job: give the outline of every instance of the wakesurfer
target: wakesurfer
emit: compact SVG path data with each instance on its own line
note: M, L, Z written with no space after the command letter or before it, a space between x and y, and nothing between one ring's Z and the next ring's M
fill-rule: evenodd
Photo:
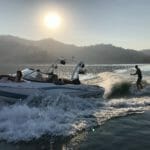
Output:
M142 80L142 73L139 67L137 66L139 65L135 65L136 72L132 74L129 75L137 75L138 77L136 83L137 89L139 90L143 89L142 82L141 84Z

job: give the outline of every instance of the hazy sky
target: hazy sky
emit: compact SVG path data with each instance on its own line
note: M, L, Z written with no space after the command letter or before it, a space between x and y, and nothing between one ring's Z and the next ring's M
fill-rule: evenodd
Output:
M87 45L103 43L109 44L110 43L114 45L119 46L126 48L137 49L143 49L150 48L150 41L149 43L150 35L150 0L0 0L0 35L8 34L17 36L29 39L37 40L50 37L62 42L79 45ZM62 18L62 22L59 28L54 30L47 28L44 23L44 17L49 11L53 12L57 12Z

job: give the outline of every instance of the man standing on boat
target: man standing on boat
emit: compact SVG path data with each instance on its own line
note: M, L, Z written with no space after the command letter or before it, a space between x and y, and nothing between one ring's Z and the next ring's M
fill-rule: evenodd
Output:
M142 73L139 67L137 66L139 65L135 65L136 72L130 75L137 75L138 77L137 81L136 82L137 89L139 90L143 89L142 82L141 84L142 78Z

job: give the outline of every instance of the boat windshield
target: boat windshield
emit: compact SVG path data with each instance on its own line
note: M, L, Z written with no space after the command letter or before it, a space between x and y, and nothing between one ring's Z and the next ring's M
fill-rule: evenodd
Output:
M29 74L30 74L35 71L34 69L30 68L26 68L21 71L23 75L23 77Z
M27 68L23 70L22 69L23 78L26 80L34 81L38 82L36 81L40 82L44 82L48 81L49 77L49 75L45 73L43 73L37 70Z

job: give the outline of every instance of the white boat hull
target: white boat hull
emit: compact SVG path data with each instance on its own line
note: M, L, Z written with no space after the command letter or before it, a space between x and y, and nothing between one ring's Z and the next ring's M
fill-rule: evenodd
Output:
M51 83L45 83L27 82L22 82L18 83L14 82L7 82L5 83L0 83L0 99L4 100L10 100L13 102L17 100L22 100L27 98L30 96L34 95L39 92L47 94L62 94L79 97L93 97L102 96L104 92L104 89L100 87L89 85L82 85L84 84L76 85L70 84L62 85L58 85Z

